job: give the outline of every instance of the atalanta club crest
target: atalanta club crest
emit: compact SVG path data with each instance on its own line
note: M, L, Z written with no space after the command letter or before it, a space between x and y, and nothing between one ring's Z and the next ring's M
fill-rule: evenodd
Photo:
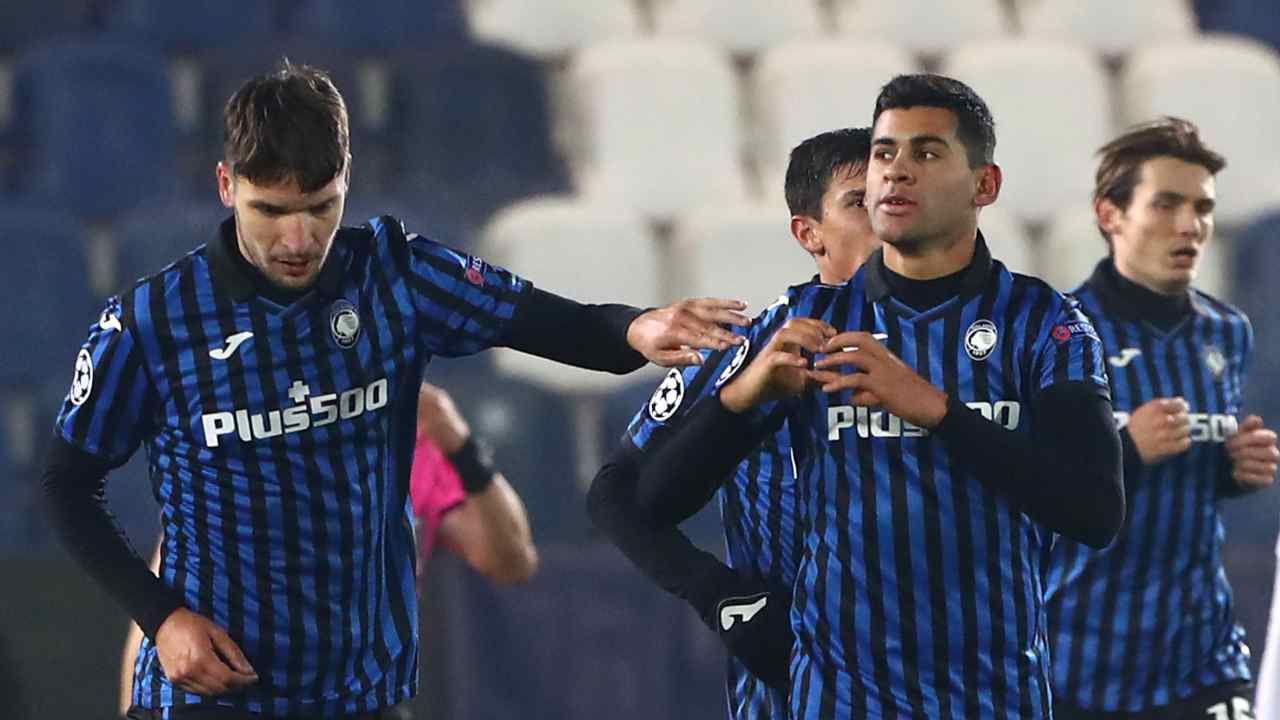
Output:
M358 340L361 328L360 319L355 307L349 302L345 300L338 300L331 309L329 324L332 336L336 344L343 349L348 349L354 346Z
M1206 366L1217 381L1221 378L1227 367L1227 361L1225 356L1221 350L1213 346L1207 346L1204 352L1203 358Z
M993 351L997 343L998 337L996 326L991 320L981 319L972 323L964 335L964 344L967 354L975 361L985 360Z

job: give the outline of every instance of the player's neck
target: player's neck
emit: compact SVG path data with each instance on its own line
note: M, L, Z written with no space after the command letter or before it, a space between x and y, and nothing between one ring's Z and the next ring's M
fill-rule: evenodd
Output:
M1166 330L1178 324L1192 310L1189 290L1173 295L1158 292L1132 278L1125 276L1118 268L1112 258L1103 262L1095 276L1097 282L1101 283L1103 289L1118 304L1129 309L1138 316L1160 328Z
M897 274L910 280L930 280L954 274L966 268L973 260L977 243L976 229L943 241L932 243L929 247L907 250L888 243L883 244L885 266Z

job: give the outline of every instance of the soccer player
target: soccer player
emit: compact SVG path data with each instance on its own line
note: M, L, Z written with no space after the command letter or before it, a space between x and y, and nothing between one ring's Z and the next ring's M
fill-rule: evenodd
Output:
M1234 720L1250 717L1251 680L1243 631L1233 618L1231 594L1221 556L1223 532L1216 501L1271 485L1276 471L1276 437L1255 414L1240 419L1242 387L1253 341L1250 323L1240 311L1192 287L1199 263L1214 235L1215 175L1226 165L1222 157L1202 143L1195 126L1184 120L1167 118L1131 129L1102 148L1094 195L1097 224L1111 251L1075 294L1103 340L1118 427L1123 441L1128 517L1115 543L1100 551L1066 541L1053 548L1048 609L1057 718L1216 718Z
M289 64L249 81L232 96L224 110L224 158L217 168L219 198L233 212L207 243L108 301L77 358L74 381L57 420L44 480L53 520L71 552L144 631L134 692L134 717L377 717L414 694L417 683L417 621L408 490L419 382L433 355L462 356L499 344L590 369L629 372L649 359L670 364L702 361L695 347L727 348L736 338L717 324L746 322L729 301L690 301L646 312L620 305L585 306L534 288L523 278L405 230L393 217L377 218L358 228L339 228L350 172L347 113L341 96L324 72ZM164 537L158 579L122 537L101 500L105 476L146 443Z
M420 580L437 541L497 584L524 582L535 573L538 561L523 503L502 474L492 469L480 442L471 435L470 429L445 390L425 382L419 390L417 421L418 429L410 480L410 497L418 529L417 574ZM142 634L136 623L130 623L123 657L120 713L124 716L132 704L132 685ZM159 572L159 546L152 559L152 572Z
M908 75L891 80L876 99L867 192L872 228L883 244L845 286L795 289L751 326L747 361L712 396L699 401L642 465L636 501L658 521L673 522L689 511L687 487L719 479L785 419L790 430L808 531L794 595L790 704L795 718L1043 718L1050 714L1049 660L1044 621L1042 575L1055 531L1101 548L1111 540L1123 519L1120 441L1113 423L1099 339L1075 302L1037 279L1011 273L991 257L979 229L980 210L998 198L1002 175L993 161L994 127L985 103L965 84L937 75Z
M620 445L597 476L587 496L592 519L633 562L665 589L689 601L706 623L723 638L730 650L726 687L730 717L743 720L787 717L787 666L793 638L788 619L791 589L796 575L804 531L785 426L742 462L719 494L729 566L694 546L675 526L655 527L634 507L633 493L640 455L701 395L713 390L716 380L743 359L739 353L720 353L717 360L682 371L673 370L633 421ZM819 273L809 282L840 286L877 246L865 207L866 170L870 147L869 128L830 131L808 139L792 150L785 180L785 194L791 214L790 230L796 242L814 258Z

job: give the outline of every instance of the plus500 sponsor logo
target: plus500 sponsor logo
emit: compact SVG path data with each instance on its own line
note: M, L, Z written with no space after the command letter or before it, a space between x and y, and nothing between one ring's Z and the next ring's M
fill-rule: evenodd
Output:
M929 434L928 430L913 425L892 414L859 406L831 406L828 410L828 439L835 442L842 431L852 427L860 438L881 438L924 437ZM1016 430L1020 424L1021 406L1018 401L998 401L994 403L982 402L965 403L968 408L978 411L984 418L997 422L1009 430Z
M325 426L341 420L351 419L386 406L388 402L388 382L384 377L364 387L354 387L343 392L312 396L291 407L252 414L245 409L203 415L201 419L207 447L218 448L224 436L234 435L244 442L267 439Z
M1232 415L1213 413L1189 413L1191 442L1224 442L1233 436L1238 432L1238 419ZM1118 429L1123 429L1129 424L1131 413L1118 411L1113 413Z

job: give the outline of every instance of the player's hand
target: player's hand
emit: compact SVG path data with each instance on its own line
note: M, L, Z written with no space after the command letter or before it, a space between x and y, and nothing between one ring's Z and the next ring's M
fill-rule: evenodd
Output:
M766 345L737 377L722 388L720 398L723 405L731 411L740 413L764 403L798 394L809 385L810 357L819 350L828 339L836 335L836 330L824 321L808 318L791 318L775 333Z
M1225 446L1232 463L1233 477L1240 486L1248 488L1262 488L1274 484L1280 452L1277 448L1277 433L1263 427L1262 417L1250 414L1241 424L1237 433L1226 442Z
M1156 465L1191 448L1191 430L1188 404L1181 397L1153 399L1134 410L1127 424L1127 429L1144 465Z
M948 398L945 392L932 385L867 332L856 331L842 333L828 340L822 349L827 355L817 361L811 375L825 393L852 390L852 401L855 405L881 408L918 427L930 429L936 427L946 415ZM853 367L855 372L843 373L838 370L843 367Z
M422 383L419 390L417 419L419 432L425 434L444 454L449 455L459 450L470 436L471 432L468 424L456 407L448 393L442 389L429 383Z
M184 608L180 608L168 616L158 629L155 637L158 659L170 682L185 690L205 696L216 696L255 683L258 679L258 675L240 649L224 630L207 618Z
M696 365L703 361L698 349L723 350L743 342L743 338L727 330L724 325L748 326L751 319L739 311L746 309L746 303L736 300L703 298L686 300L643 313L632 321L627 330L627 343L652 363L666 367Z

